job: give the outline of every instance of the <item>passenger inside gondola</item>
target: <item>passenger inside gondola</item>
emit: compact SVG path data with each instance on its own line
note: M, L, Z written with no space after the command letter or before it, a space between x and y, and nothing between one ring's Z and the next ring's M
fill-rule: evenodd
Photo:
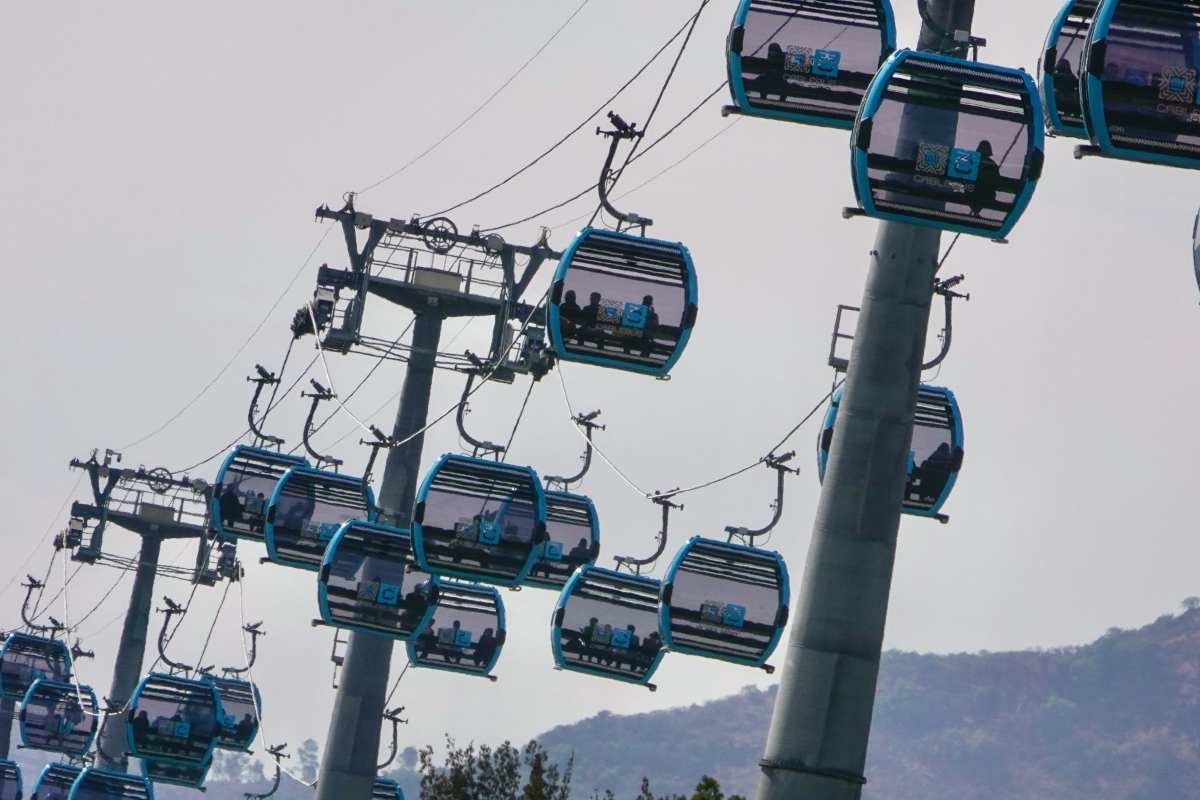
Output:
M1077 79L1072 64L1068 58L1064 57L1059 59L1056 65L1055 72L1056 76L1062 78Z
M573 565L578 566L589 562L591 558L591 549L589 541L586 537L581 537L577 545L572 548L566 556L566 560Z
M492 628L486 628L475 645L472 661L476 667L484 667L490 663L495 654L497 646L497 641Z
M230 526L243 521L243 515L244 507L242 502L238 497L238 492L234 485L230 484L223 488L218 500L222 525Z
M994 206L1001 180L1000 167L993 158L993 148L991 142L985 139L980 142L976 149L980 156L977 170L977 176L974 186L975 191L971 195L969 206L973 215L979 216L983 210Z
M932 504L940 497L954 470L955 462L954 453L949 443L943 441L929 456L913 469L909 487L910 494L914 500L918 499L925 504Z
M562 334L564 339L581 343L584 328L585 314L578 304L575 290L569 290L564 293L563 299L559 306L559 313L561 318Z

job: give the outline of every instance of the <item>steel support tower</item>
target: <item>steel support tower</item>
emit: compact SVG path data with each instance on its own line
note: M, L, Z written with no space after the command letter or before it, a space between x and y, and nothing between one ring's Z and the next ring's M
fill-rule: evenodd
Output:
M861 794L903 498L916 403L942 233L936 229L886 221L879 225L808 555L761 769L757 800L858 800ZM958 44L965 53L975 0L928 0L918 49L937 52ZM912 115L910 134L916 138L928 126L933 141L941 141L935 126L945 121Z
M472 247L487 247L501 262L505 276L503 299L448 288L411 272L402 281L370 273L373 252L386 237L430 235L418 221L382 220L356 211L349 205L340 211L318 208L317 217L337 221L342 225L359 294L359 301L344 319L352 327L361 321L363 302L369 293L412 310L416 316L412 343L392 440L407 443L389 449L377 501L380 524L408 528L421 476L420 469L424 435L418 432L426 426L434 371L437 366L442 322L447 317L496 316L493 350L498 344L501 326L511 317L535 321L536 308L516 302L544 260L561 256L545 246L520 247L507 244L499 236L460 235L455 231L439 231L439 241ZM318 778L315 800L370 800L373 790L394 640L363 632L350 632ZM519 281L514 274L516 254L529 257L529 263ZM355 229L367 231L365 247L359 250ZM349 338L358 338L356 329Z

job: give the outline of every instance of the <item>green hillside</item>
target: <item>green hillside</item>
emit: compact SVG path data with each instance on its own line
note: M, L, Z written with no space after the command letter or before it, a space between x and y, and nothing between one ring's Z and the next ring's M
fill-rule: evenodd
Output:
M1200 614L1193 599L1181 616L1168 615L1139 630L1111 631L1090 645L1045 651L938 656L889 651L883 659L864 797L874 800L1003 800L1053 798L1057 800L1178 800L1200 797ZM605 714L546 733L540 740L561 760L574 751L577 794L586 796L594 788L613 788L620 797L633 797L642 774L650 777L657 792L684 792L705 772L718 778L726 792L753 795L775 691L749 688L734 696L702 705L624 717Z

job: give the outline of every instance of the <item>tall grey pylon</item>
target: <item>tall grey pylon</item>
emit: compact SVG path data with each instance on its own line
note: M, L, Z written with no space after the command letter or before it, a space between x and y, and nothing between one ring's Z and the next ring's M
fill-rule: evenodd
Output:
M393 644L391 639L367 633L350 632L317 784L316 800L369 800L373 790ZM387 513L381 524L405 527L411 518L419 482L424 433L416 433L426 426L434 371L442 324L442 316L434 311L418 311L415 320L411 354L406 373L392 438L398 442L413 437L404 444L389 450L376 504Z
M936 229L882 221L876 239L809 550L761 769L757 800L859 800L866 779L864 774L918 391L942 233ZM966 36L973 20L974 0L928 0L918 48L934 52L946 47L948 32ZM922 127L944 124L944 116L925 120L914 114L909 133L918 137Z

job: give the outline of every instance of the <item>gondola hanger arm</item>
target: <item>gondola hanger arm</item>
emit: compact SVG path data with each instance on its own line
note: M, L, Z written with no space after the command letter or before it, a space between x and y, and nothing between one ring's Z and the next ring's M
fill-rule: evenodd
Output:
M640 575L644 567L654 565L664 552L667 544L669 524L669 514L672 509L683 510L684 506L669 500L674 495L670 492L662 493L657 492L650 499L654 503L662 508L662 527L656 538L656 550L651 556L641 559L625 556L614 556L618 570L622 567L628 568L632 573Z
M228 667L222 668L222 672L227 675L239 675L247 672L253 667L256 660L257 650L257 641L258 637L266 635L266 631L261 630L262 621L245 625L242 629L244 633L250 634L251 640L247 662L244 667Z
M769 533L776 527L781 519L783 510L785 475L790 474L799 474L800 470L786 466L787 462L796 456L794 450L779 456L769 455L763 459L762 463L777 472L777 493L773 508L774 512L771 521L764 527L752 530L744 527L727 526L725 530L728 535L728 540L732 542L735 537L743 539L748 545L753 546L755 538Z
M408 720L403 719L399 716L406 708L401 706L384 712L384 720L390 722L392 726L392 736L390 746L390 754L388 759L381 764L377 765L377 771L381 771L391 765L394 761L398 753L398 733L400 724L407 724Z
M271 444L277 447L285 443L284 439L266 434L260 429L256 420L256 415L258 408L258 402L264 387L277 385L279 381L275 374L268 371L260 365L256 364L255 367L259 377L248 376L247 381L257 384L248 411L248 421L250 429L256 438L263 443Z
M922 370L932 369L941 364L948 355L951 347L953 330L952 325L952 305L954 299L962 299L969 302L970 295L956 292L952 290L966 278L962 275L958 275L942 281L936 281L934 288L934 293L944 298L945 325L943 331L941 348L938 355L929 362L922 364Z
M186 614L187 608L180 606L168 597L163 597L166 608L156 610L164 615L163 624L158 637L157 646L160 658L173 670L187 674L195 671L192 666L173 661L167 656L165 651L169 641L167 631L173 616Z
M319 465L323 463L331 466L336 470L345 462L332 456L322 455L314 450L310 441L310 437L313 432L313 421L319 404L324 401L334 399L335 395L314 379L309 380L314 389L313 393L302 392L301 397L309 397L313 399L305 424L303 438L303 444L305 449Z
M276 794L280 786L282 770L280 760L283 758L291 758L284 751L287 746L286 742L276 746L267 748L267 753L271 757L275 764L275 774L271 788L265 793L244 793L245 800L266 800Z
M486 455L493 454L498 461L505 452L505 447L491 442L477 439L469 434L465 428L465 416L468 411L468 400L471 394L473 384L477 376L491 371L489 365L469 351L465 354L474 366L466 370L467 378L461 398L457 408L456 423L461 436L473 449L473 457L478 457L481 451Z
M609 151L597 186L602 207L611 215L620 221L632 226L640 226L644 236L645 228L653 224L653 220L633 213L623 213L616 209L609 200L608 193L612 180L611 167L621 141L639 139L643 136L643 132L637 130L637 123L627 123L614 112L610 111L607 116L615 130L606 131L597 126L596 133L610 139Z
M592 441L593 431L597 429L605 430L606 426L593 421L601 414L601 410L598 409L588 414L576 414L571 420L578 426L584 428L586 440L586 446L583 458L583 465L578 473L570 477L548 476L544 479L548 486L552 483L560 485L564 491L569 490L571 485L582 480L590 469L594 449Z

